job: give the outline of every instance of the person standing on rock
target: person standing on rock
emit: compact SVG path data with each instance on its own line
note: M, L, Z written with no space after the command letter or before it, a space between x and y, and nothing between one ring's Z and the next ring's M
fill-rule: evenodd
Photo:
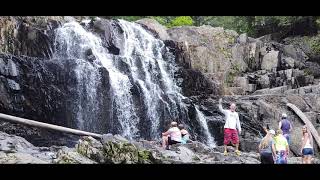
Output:
M222 100L220 97L219 102L219 109L225 116L224 135L224 155L228 155L227 149L227 145L231 142L232 144L236 146L235 154L240 155L239 146L239 137L238 132L239 130L239 134L241 134L241 127L238 113L235 111L236 107L235 103L231 103L230 105L230 109L228 110L223 109L222 106Z
M306 125L304 125L302 129L303 134L302 141L301 153L302 155L302 163L305 164L311 164L311 160L314 153L313 148L313 138L309 130L308 130Z
M285 138L287 139L289 145L290 143L290 133L292 130L292 125L290 121L288 120L287 115L288 114L283 113L282 116L282 118L280 122L279 123L279 129L281 129Z
M276 154L277 154L276 160L276 164L287 164L287 157L289 153L289 146L287 140L283 135L283 133L281 129L278 129L276 133L277 134L274 139L275 143Z
M171 128L169 128L169 130L163 133L162 134L162 147L168 150L169 150L169 146L173 144L181 143L181 138L182 138L180 129L177 126L177 122L174 122L174 120L171 124Z
M261 164L274 164L274 160L276 156L275 143L273 139L274 134L275 136L275 131L273 130L269 130L271 131L268 131L266 136L264 137L259 145L259 150L261 162Z

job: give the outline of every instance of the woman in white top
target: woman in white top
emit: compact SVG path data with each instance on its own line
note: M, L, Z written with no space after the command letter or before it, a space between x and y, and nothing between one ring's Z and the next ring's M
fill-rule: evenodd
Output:
M313 138L306 125L304 125L302 129L303 133L302 142L301 152L302 156L302 163L305 164L311 164L311 160L314 153L313 150Z
M162 134L162 147L168 150L169 150L169 146L173 144L181 143L182 137L180 130L177 126L177 122L172 122L171 124L171 128L167 131L163 133Z

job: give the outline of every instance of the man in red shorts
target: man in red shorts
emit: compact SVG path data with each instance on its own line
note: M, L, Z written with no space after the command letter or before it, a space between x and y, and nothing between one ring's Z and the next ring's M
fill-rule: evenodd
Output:
M232 144L236 146L236 148L235 152L238 156L240 155L239 146L239 137L238 132L239 130L239 134L241 133L241 129L239 117L238 113L235 111L236 107L237 106L233 103L230 104L230 109L228 110L223 109L222 106L222 100L220 97L219 102L219 109L225 116L224 134L224 155L228 155L227 149L227 145L231 142Z

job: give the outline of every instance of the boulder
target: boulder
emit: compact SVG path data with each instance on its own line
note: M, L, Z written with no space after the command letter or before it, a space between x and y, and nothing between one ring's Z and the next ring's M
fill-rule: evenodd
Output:
M264 88L269 88L270 86L270 79L268 75L269 74L265 74L265 75L260 76L257 81L259 87Z
M227 87L229 88L225 88L225 94L228 95L245 95L245 90L241 87Z
M305 64L306 64L306 69L304 70L305 74L309 75L313 75L316 78L320 78L320 63L307 61Z
M139 24L140 24L145 28L155 34L155 38L156 37L164 41L166 40L170 40L170 38L167 32L167 28L159 23L159 22L154 19L146 18L142 19L139 20L135 22Z
M17 152L18 153L6 153L0 152L0 164L47 164L50 162L47 162L35 157L30 154Z
M5 53L10 53L16 55L24 55L32 57L41 57L50 58L52 55L54 33L54 29L58 28L59 24L64 21L63 16L15 16L17 17L9 16L2 16L0 19L0 26L1 32L0 37L0 52Z
M0 58L0 75L8 76L7 66L4 60L2 59L4 58Z
M225 76L230 70L232 68L242 69L242 62L233 59L232 56L232 51L229 47L233 44L238 35L236 32L213 27L209 26L203 26L197 27L186 26L182 27L175 27L167 30L168 33L173 42L183 44L185 48L182 52L178 52L184 54L180 56L179 55L175 55L185 59L180 61L178 57L178 62L183 62L186 64L190 65L190 68L197 70L203 73L224 73ZM222 84L224 82L219 82Z
M299 95L295 94L288 94L286 97L289 103L295 104L301 111L305 112L310 110L308 104L305 102L303 97Z
M16 65L12 60L13 59L9 59L7 64L8 68L9 75L14 77L18 76L18 71Z
M286 86L279 86L281 87L271 88L267 88L258 90L253 93L253 95L257 95L268 94L280 94L284 93L287 89L288 91L288 87Z
M292 78L293 70L291 69L288 69L284 70L284 72L287 80L288 78L290 80Z
M247 45L235 44L231 49L232 54L232 58L231 60L232 64L232 68L240 72L246 71L248 69L248 65L253 67L255 64L255 59L254 54L252 55L251 56L250 51L251 49L249 45ZM252 49L254 49L253 46Z
M248 86L247 91L251 93L255 91L256 91L256 86L258 85L254 84L248 84Z
M289 44L291 45L284 45L283 48L283 54L286 56L288 56L301 62L305 62L308 58L308 57L301 49L293 47L295 46L293 45Z
M289 57L284 57L283 60L286 66L284 67L289 68L294 68L295 66L295 60L293 58Z
M53 163L60 164L97 164L96 162L86 157L75 151L73 150L75 149L65 147L58 151L56 160L55 158L53 162Z
M312 110L312 111L319 112L320 112L320 98L319 94L315 94L311 93L313 94L309 94L303 97L306 97L304 98L307 103Z
M91 137L87 137L87 136L79 140L75 147L78 153L82 155L99 163L103 163L105 162L103 152L103 146L100 142L95 139Z
M20 89L20 85L13 80L11 79L7 79L8 84L11 89L14 90L19 91Z
M248 81L247 77L236 77L234 81L234 86L240 87L244 89L246 91L248 88L249 81Z
M56 152L49 148L37 147L34 146L23 138L18 136L12 135L10 135L6 133L0 132L0 163L7 164L44 164L51 163L53 159L55 156Z
M240 35L239 34L238 41L240 44L246 44L248 41L248 37L246 33L244 33Z
M261 69L267 70L271 71L272 69L277 68L279 64L280 56L279 51L275 51L273 50L271 51L264 56L261 64Z

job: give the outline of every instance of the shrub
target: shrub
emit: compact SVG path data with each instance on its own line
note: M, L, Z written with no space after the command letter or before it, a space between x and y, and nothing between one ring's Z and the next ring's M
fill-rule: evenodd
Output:
M168 26L170 29L170 27L181 26L189 26L193 25L193 21L191 17L189 16L180 16L175 18L174 18Z

